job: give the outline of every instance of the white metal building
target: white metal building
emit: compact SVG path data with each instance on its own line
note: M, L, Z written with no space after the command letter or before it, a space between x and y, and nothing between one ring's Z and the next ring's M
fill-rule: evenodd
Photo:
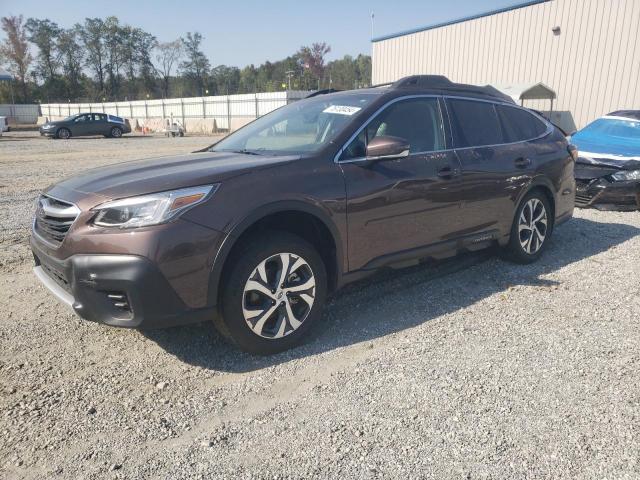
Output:
M442 74L457 82L484 85L534 84L541 82L554 90L557 95L553 109L569 112L578 129L597 117L617 109L640 109L640 0L533 0L492 12L372 39L373 83L389 82L410 74ZM541 110L549 110L549 102L529 100L524 105Z

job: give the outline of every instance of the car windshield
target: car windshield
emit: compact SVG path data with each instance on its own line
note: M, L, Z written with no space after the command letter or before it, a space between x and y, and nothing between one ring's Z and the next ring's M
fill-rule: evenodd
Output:
M69 121L73 120L80 115L76 114L73 114L75 115L71 115L63 119L65 120L62 121Z
M299 101L276 110L258 119L235 133L230 135L213 146L210 151L229 151L262 154L299 154L316 152L329 143L376 97L370 93L351 93L347 94L325 95Z
M640 139L640 120L636 120L617 118L600 118L589 125L581 131L593 135L597 135L617 137L632 139L636 140Z

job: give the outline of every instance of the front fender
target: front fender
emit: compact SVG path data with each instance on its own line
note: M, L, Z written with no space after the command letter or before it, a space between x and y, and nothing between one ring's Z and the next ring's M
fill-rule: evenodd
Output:
M261 206L243 218L231 227L220 248L217 253L212 265L209 281L208 297L209 305L215 305L217 302L223 268L226 261L233 248L244 232L257 222L270 215L281 212L298 212L310 214L327 227L333 238L336 249L336 269L339 279L343 273L344 261L344 254L342 246L342 236L332 214L320 201L282 200Z

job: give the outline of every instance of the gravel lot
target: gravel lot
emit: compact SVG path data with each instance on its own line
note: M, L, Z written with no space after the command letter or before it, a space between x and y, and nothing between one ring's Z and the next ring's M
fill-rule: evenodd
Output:
M414 268L350 287L333 300L312 339L296 350L268 358L250 357L223 343L210 324L145 333L111 328L81 321L53 299L34 279L27 241L33 198L45 185L85 168L147 156L196 150L214 141L204 137L48 140L16 134L0 138L0 312L0 478L306 478L410 478L503 479L546 478L627 479L640 478L640 213L576 212L576 219L556 230L551 247L539 263L526 267L506 263L490 252L463 257L432 268Z

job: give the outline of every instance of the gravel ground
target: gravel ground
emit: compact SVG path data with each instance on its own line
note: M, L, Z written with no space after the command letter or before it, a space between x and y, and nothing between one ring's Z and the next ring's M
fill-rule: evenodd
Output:
M339 478L634 479L640 477L640 261L640 213L577 211L574 220L557 229L549 249L539 263L526 267L506 263L490 252L461 257L432 268L413 268L350 287L334 298L310 341L295 350L267 358L251 357L225 344L209 324L144 333L105 327L80 320L53 299L33 278L27 240L33 197L48 183L87 167L147 156L193 150L213 141L201 138L136 138L56 141L16 136L0 138L0 312L0 478L43 478Z

